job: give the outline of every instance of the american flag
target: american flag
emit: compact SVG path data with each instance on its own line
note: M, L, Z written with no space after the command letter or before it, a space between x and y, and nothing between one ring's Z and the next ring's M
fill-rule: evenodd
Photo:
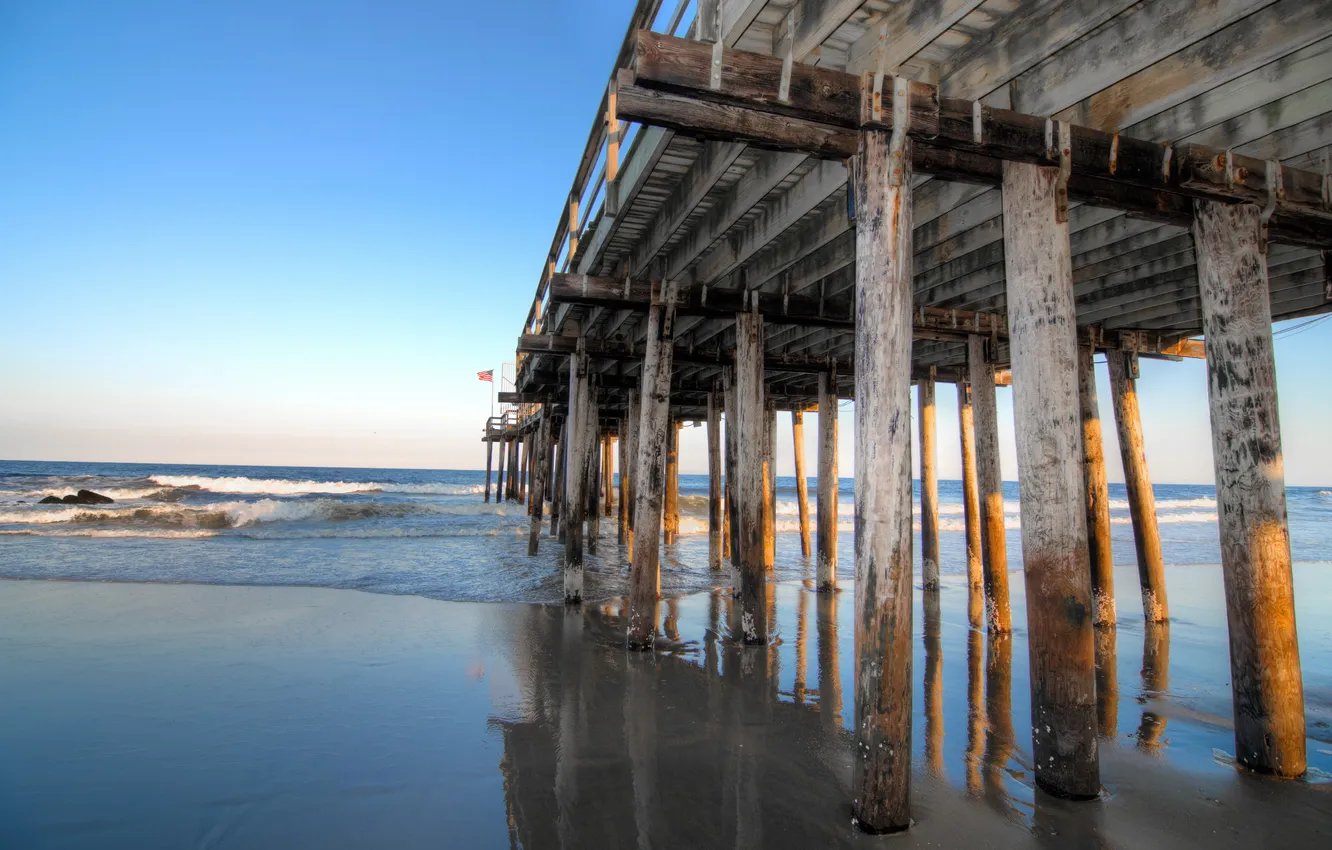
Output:
M493 383L493 370L488 370L484 371L479 371L477 374L478 380L484 382L489 382Z

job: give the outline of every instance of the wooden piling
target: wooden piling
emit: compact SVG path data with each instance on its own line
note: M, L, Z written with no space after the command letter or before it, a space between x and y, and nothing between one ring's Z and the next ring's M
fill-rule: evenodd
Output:
M1132 352L1107 351L1113 403L1137 557L1144 614L1146 621L1161 622L1169 618L1162 552L1153 491L1147 465L1137 394Z
M764 467L765 420L763 354L763 317L756 312L736 314L735 389L737 471L739 589L741 638L747 644L764 644L767 640L766 576L764 503L767 496Z
M537 555L543 518L546 487L550 472L548 461L549 456L548 447L551 431L549 406L542 412L536 438L536 456L537 460L533 486L531 490L532 504L529 512L530 518L530 527L528 547L528 556Z
M809 559L811 555L811 543L808 498L808 490L804 457L803 411L794 408L791 412L792 422L793 450L796 483L798 515L802 558Z
M968 339L968 364L972 396L981 534L983 574L987 627L991 633L1008 633L1011 629L1011 620L1008 583L1004 497L999 454L998 423L994 365L986 354L984 337L972 334Z
M1058 170L1022 163L1003 163L1004 242L1019 477L1031 687L1033 756L1037 784L1050 793L1072 799L1094 799L1100 791L1090 574L1087 545L1078 390L1077 345L1068 223L1059 208Z
M716 391L707 394L707 434L709 481L708 510L709 534L709 568L715 570L720 570L722 566L723 530L721 435L720 411Z
M646 350L640 383L640 417L635 439L634 480L633 538L634 544L631 564L630 609L627 644L632 649L650 649L654 643L660 582L659 565L664 482L668 435L672 428L669 415L670 389L673 360L673 330L676 284L667 282L663 291L655 291L646 326Z
M567 428L569 446L566 451L565 498L562 525L565 544L564 597L566 604L581 603L583 588L584 522L587 506L586 477L589 427L587 420L588 406L586 400L590 390L588 383L588 356L581 350L570 359Z
M772 571L775 564L775 552L777 497L776 465L775 460L776 434L776 409L770 403L764 414L764 429L762 438L764 487L763 499L764 545L764 557L766 570Z
M502 503L506 500L505 483L505 472L507 449L507 442L501 437L499 443L496 495L496 503Z
M1293 585L1266 259L1260 243L1260 212L1256 206L1195 201L1194 235L1205 338L1220 547L1227 606L1237 762L1254 771L1297 777L1306 771L1304 698L1293 599Z
M488 504L491 500L492 459L493 461L493 442L488 437L485 441L486 447L486 474L484 502Z
M1080 345L1078 351L1079 394L1083 440L1083 462L1090 570L1094 625L1113 627L1116 623L1109 501L1092 346Z
M520 479L520 485L519 500L526 503L529 514L531 510L531 502L530 495L533 470L531 445L532 435L530 431L523 436L521 443L522 465L522 475Z
M602 443L599 433L599 408L594 400L596 391L594 386L588 396L588 418L589 432L587 436L588 448L586 476L587 480L586 548L589 553L597 553L599 544L600 532L602 480L601 469L602 453Z
M982 529L977 473L976 440L971 386L968 380L956 383L958 406L965 538L969 600L982 599L982 605L969 605L969 620L971 628L981 628L983 624L983 564L981 539Z
M739 494L738 473L738 448L739 418L735 393L735 370L730 366L723 366L722 373L723 403L725 410L724 454L726 505L727 539L732 577L732 594L738 596L740 589L740 557L738 507Z
M935 380L931 377L919 381L917 385L920 466L920 512L922 555L922 585L926 590L937 589L939 585L938 489L936 459L937 452L936 443Z
M838 403L834 375L822 372L819 376L819 400L818 483L816 515L818 560L816 585L819 592L830 592L836 589L836 582L839 509L839 489L837 447L838 435L837 412Z
M856 748L853 760L853 816L860 829L873 833L900 832L910 826L912 674L912 545L910 397L910 361L912 345L912 235L911 142L899 130L892 138L884 131L862 131L852 171L856 230L855 459L856 522L855 553L857 620L855 634L855 721Z
M614 516L614 454L613 445L615 438L608 434L603 439L601 468L602 472L603 508L605 517Z
M664 511L664 542L668 545L674 544L678 538L680 517L679 512L678 471L678 443L681 424L672 419L667 430L667 444L666 453Z
M567 447L569 443L569 417L566 415L561 424L561 435L557 444L555 456L553 492L551 511L551 520L550 535L561 542L565 540L562 512L566 497Z
M638 490L637 463L639 440L639 429L641 410L638 392L631 390L628 395L627 441L625 471L628 481L625 510L626 514L626 561L632 564L634 552L634 532L636 496Z
M625 545L628 531L629 502L628 449L629 445L627 419L622 417L619 421L619 438L617 442L617 462L619 474L618 481L618 505L617 544Z

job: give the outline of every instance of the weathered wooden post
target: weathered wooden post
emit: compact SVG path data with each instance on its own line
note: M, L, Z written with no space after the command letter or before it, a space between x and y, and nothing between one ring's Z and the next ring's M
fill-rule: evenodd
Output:
M972 334L968 339L968 363L972 396L972 406L976 437L975 448L978 475L982 554L986 616L989 632L1007 633L1011 630L1003 485L999 457L998 422L994 365L986 354L984 337Z
M601 474L602 444L599 432L600 426L600 412L596 399L596 387L590 384L588 398L588 423L589 431L587 435L588 448L586 473L587 479L587 515L586 549L590 553L596 553L599 545L601 512L600 507L602 478Z
M676 284L668 281L661 290L654 289L646 327L646 349L640 381L640 417L635 440L636 445L633 523L634 548L631 564L630 610L627 644L632 649L650 649L654 642L660 582L659 564L664 480L668 436L672 428L669 411L673 353L673 338Z
M1096 691L1097 701L1098 733L1101 737L1115 738L1117 732L1118 693L1117 684L1117 628L1102 628L1095 630Z
M778 505L775 455L776 439L776 407L769 403L764 415L764 429L762 439L763 451L764 497L764 556L766 568L769 572L775 567L776 512Z
M726 422L724 437L725 463L725 481L727 504L728 543L732 573L732 595L739 596L741 586L740 571L739 513L738 445L739 419L735 394L736 388L734 367L725 366L721 369Z
M836 582L839 509L839 489L837 447L838 433L837 416L838 400L834 373L825 372L818 375L819 399L818 486L816 515L818 559L816 584L819 592L830 592L836 589Z
M1083 440L1083 465L1094 626L1116 626L1116 617L1109 503L1093 356L1095 350L1089 345L1080 345L1078 350L1079 364L1079 393Z
M765 528L764 502L768 498L764 464L766 420L763 361L764 345L763 318L758 312L744 312L736 316L735 391L737 466L739 593L741 604L740 621L743 643L762 644L767 642Z
M920 461L920 502L922 557L922 584L925 589L937 589L939 585L938 490L936 460L936 426L935 381L932 375L917 383L919 441Z
M607 434L603 439L602 472L602 485L604 502L603 509L606 517L614 516L614 459L615 455L613 445L615 441L614 436Z
M507 443L501 435L499 443L496 496L496 504L502 504L505 500L506 496L505 487L505 470L507 450Z
M492 472L493 450L493 443L488 433L484 441L486 446L486 470L485 493L484 502L488 504L491 500L491 486ZM487 432L489 429L489 424L487 424Z
M667 431L664 508L664 541L667 545L674 544L678 538L679 528L678 459L678 443L681 424L672 418Z
M1136 358L1130 351L1107 351L1112 396L1138 563L1144 614L1146 621L1160 622L1169 618L1163 562L1154 496L1147 464L1134 373Z
M808 490L804 458L803 411L797 408L791 411L792 423L793 451L796 483L798 516L802 558L809 559L811 555L811 545L808 500Z
M627 498L628 490L628 463L627 456L628 446L626 418L621 418L618 423L619 438L617 442L617 463L619 475L617 485L618 511L617 534L617 543L623 545L626 541L628 514L628 502Z
M707 394L707 438L709 469L708 519L709 525L709 568L715 570L720 570L722 566L723 532L723 521L721 453L721 427L719 406L716 391Z
M546 486L550 471L547 460L549 456L548 448L551 432L551 413L548 404L542 412L536 440L537 460L534 485L531 490L532 504L530 511L530 529L528 547L528 556L537 555L543 517Z
M534 458L535 452L536 435L535 431L530 431L524 436L523 445L523 461L524 467L523 496L529 518L534 510L533 496L536 467Z
M912 546L910 398L912 334L912 141L905 135L908 116L905 77L894 91L893 132L861 131L853 171L856 233L855 450L855 555L857 620L855 632L855 752L853 760L853 816L860 829L873 833L902 831L910 826L912 674Z
M983 566L981 538L982 534L977 474L976 435L970 381L962 380L956 384L958 404L964 519L969 600L983 599ZM969 620L971 628L980 628L983 624L983 605L969 605Z
M1048 792L1072 799L1093 799L1100 793L1094 670L1094 651L1078 392L1077 343L1066 198L1059 183L1059 169L1006 161L1003 165L1004 248L1018 456L1024 569L1027 602L1031 687L1033 755L1037 784Z
M626 456L623 475L628 479L624 508L626 519L626 561L632 564L634 549L634 523L637 487L637 460L639 440L639 425L641 412L638 393L632 390L628 392Z
M1252 770L1297 777L1306 771L1304 698L1293 599L1293 586L1266 260L1260 238L1260 211L1254 206L1195 201L1194 237L1203 317L1222 566L1227 605L1237 761Z
M552 499L550 535L561 542L565 541L565 525L562 521L561 516L566 497L566 490L568 454L567 449L569 442L569 416L567 411L561 425L561 435L559 439L555 456L553 495Z
M565 452L567 467L565 474L566 485L564 510L562 520L565 544L564 595L566 604L581 603L583 587L584 523L587 506L587 464L589 427L587 420L589 411L588 357L585 350L585 343L580 337L577 353L571 357L567 428L569 447Z

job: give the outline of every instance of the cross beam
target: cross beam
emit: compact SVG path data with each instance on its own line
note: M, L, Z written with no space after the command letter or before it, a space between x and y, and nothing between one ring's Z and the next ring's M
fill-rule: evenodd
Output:
M1323 175L1277 165L1269 181L1268 162L1192 143L1165 145L939 95L937 87L912 81L908 88L910 121L906 132L917 141L913 167L952 179L999 185L1003 160L1069 167L1068 196L1185 226L1192 222L1192 198L1266 205L1271 201L1270 236L1276 241L1322 248L1332 247L1332 212ZM876 89L874 75L860 76L814 66L794 65L784 87L782 58L733 50L722 50L719 85L713 86L713 46L641 30L637 36L634 70L622 69L616 79L620 117L700 135L840 159L853 155L859 130L892 128L893 78L883 79ZM1061 130L1067 132L1068 145L1060 144Z

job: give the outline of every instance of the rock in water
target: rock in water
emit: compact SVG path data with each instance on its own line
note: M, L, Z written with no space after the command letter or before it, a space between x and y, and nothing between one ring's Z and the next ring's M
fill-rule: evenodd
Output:
M75 494L67 495L63 497L49 496L42 499L38 504L64 504L83 505L106 504L115 503L112 498L82 488Z

